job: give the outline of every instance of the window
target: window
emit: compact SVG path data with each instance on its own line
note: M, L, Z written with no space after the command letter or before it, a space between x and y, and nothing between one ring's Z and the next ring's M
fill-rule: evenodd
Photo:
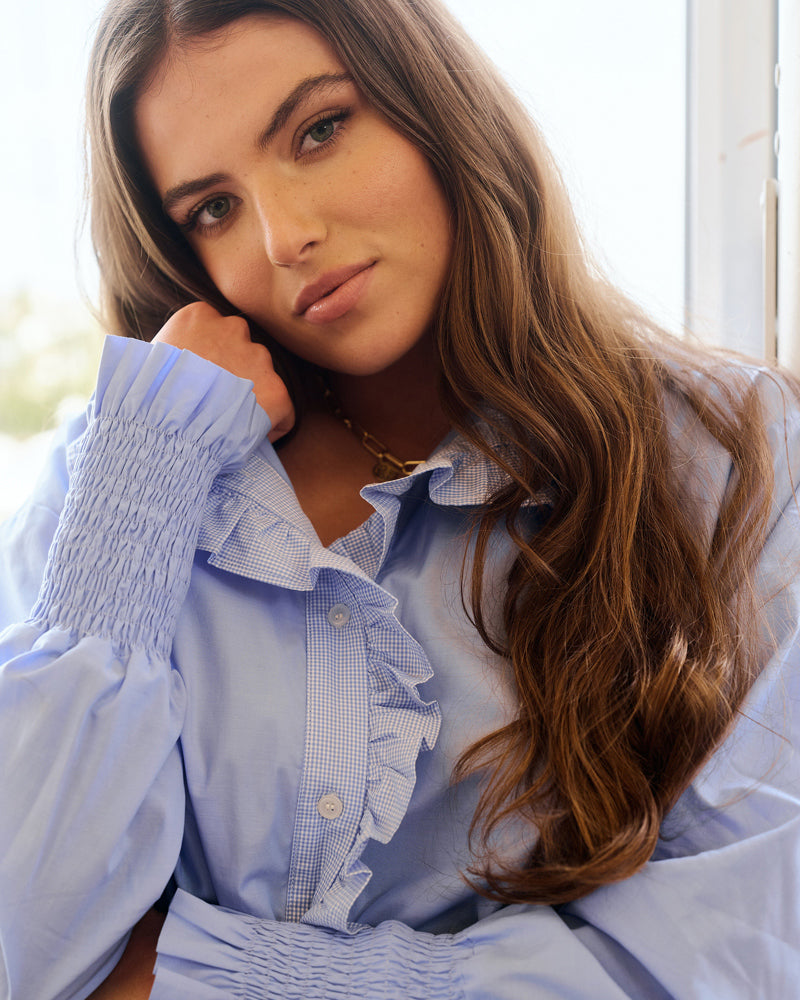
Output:
M690 0L688 28L689 53L687 247L687 324L709 339L756 356L774 355L774 338L765 327L765 305L769 290L763 275L763 214L773 207L768 202L774 192L766 183L776 176L774 147L776 96L774 83L777 39L775 3L768 0Z
M589 245L614 280L670 329L680 330L684 317L685 93L686 9L681 0L604 0L603 4L592 0L528 0L524 5L517 0L449 0L450 7L510 80L540 125L559 163Z

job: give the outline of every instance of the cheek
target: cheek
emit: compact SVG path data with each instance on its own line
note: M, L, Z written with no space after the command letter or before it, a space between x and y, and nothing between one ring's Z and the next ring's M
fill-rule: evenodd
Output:
M390 131L385 141L374 143L365 162L365 169L361 169L344 188L353 192L350 201L353 210L365 223L390 225L410 232L415 229L424 231L435 218L447 214L444 197L433 169L423 155L412 144Z
M220 246L200 256L201 262L209 276L217 288L234 306L245 312L250 312L254 302L263 302L265 293L269 285L269 272L264 254L259 255L253 246L239 242L229 245L223 240Z
M438 178L427 160L414 148L414 155L404 163L395 184L390 185L392 210L401 222L409 242L419 251L433 256L436 260L449 257L452 238L449 206Z

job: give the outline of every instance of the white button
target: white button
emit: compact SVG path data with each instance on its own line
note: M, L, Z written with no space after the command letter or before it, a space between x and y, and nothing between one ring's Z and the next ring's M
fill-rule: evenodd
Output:
M330 819L336 819L342 814L343 808L343 804L340 798L335 794L331 793L323 796L318 800L317 807L318 812L323 818Z
M331 607L327 615L329 623L335 628L342 628L349 622L350 616L350 609L346 604L339 603Z

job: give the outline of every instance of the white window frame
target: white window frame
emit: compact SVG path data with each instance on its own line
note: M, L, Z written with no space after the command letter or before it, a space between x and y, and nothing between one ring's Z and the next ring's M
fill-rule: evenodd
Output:
M792 9L797 33L798 0L687 0L687 176L686 243L686 327L708 340L757 356L774 357L776 350L770 316L775 314L775 260L780 274L781 248L765 241L765 222L770 224L770 240L775 239L776 222L783 230L781 198L777 198L775 140L777 122L776 65L778 41L778 3L782 4L781 36L790 33L782 5ZM783 342L779 354L785 355Z
M800 0L780 0L778 16L779 37L776 76L778 100L777 238L777 355L779 361L800 376Z

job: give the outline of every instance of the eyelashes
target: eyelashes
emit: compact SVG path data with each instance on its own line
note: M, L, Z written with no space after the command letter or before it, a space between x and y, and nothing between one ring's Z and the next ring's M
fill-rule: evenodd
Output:
M225 195L215 195L189 211L186 217L179 223L179 227L185 232L201 231L205 232L212 231L220 227L225 221L233 207L233 196ZM202 223L201 219L204 213L208 213L214 221Z
M353 108L342 108L332 112L328 111L320 115L301 130L296 142L295 157L298 161L308 160L330 150L340 138L353 112ZM216 193L189 210L183 218L176 223L185 234L194 233L204 235L211 234L225 226L230 220L241 199L233 195L222 193Z
M298 145L298 156L312 156L334 144L340 137L352 115L352 108L342 108L335 112L326 112L320 116L302 131ZM308 138L318 144L304 150ZM312 134L317 132L317 138Z
M216 195L190 210L177 224L182 231L187 234L195 232L206 233L213 231L223 226L233 207L233 196L225 195ZM214 210L219 211L218 215L211 215L212 221L204 221L203 216L207 211L210 215Z

